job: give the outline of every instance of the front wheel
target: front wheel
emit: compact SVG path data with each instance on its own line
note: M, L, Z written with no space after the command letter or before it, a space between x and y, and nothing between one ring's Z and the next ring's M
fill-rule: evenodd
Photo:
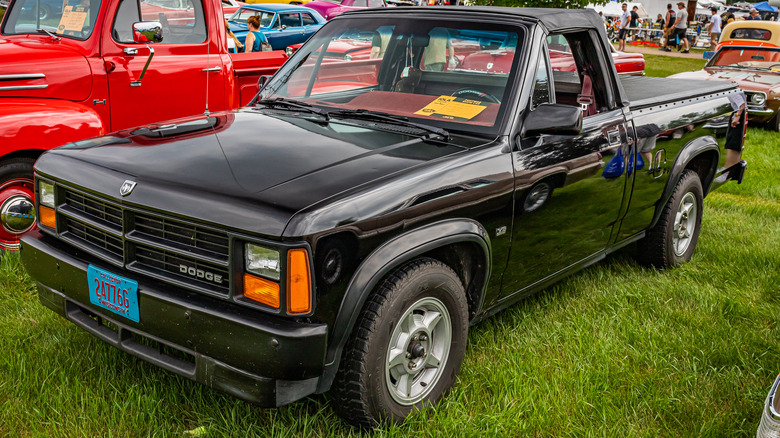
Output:
M768 127L773 130L777 132L780 132L780 109L778 109L778 111L773 119L771 119L768 123Z
M675 267L690 260L695 249L700 230L703 207L703 191L698 174L690 170L685 170L677 184L673 193L663 210L661 215L655 226L649 230L645 238L639 242L638 254L641 262L662 269Z
M33 165L35 160L30 158L13 158L0 163L0 249L9 250L16 250L19 246L19 237L24 233L35 228Z
M352 335L344 351L333 390L333 406L340 416L353 425L365 428L372 428L381 423L401 423L413 410L437 403L454 383L465 353L468 328L468 309L464 289L458 276L447 266L436 260L425 258L416 260L397 269L387 276L372 293L361 312Z

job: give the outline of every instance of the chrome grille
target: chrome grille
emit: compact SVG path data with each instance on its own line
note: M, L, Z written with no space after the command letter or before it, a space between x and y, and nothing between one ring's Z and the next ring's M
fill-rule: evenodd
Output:
M203 293L227 298L230 289L229 252L229 239L226 232L145 211L140 211L70 189L59 187L65 194L59 198L65 200L57 209L61 238L79 248L109 262L163 281Z

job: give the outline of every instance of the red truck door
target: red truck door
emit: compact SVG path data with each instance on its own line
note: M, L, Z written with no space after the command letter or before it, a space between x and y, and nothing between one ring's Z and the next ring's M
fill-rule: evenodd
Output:
M210 111L227 109L228 100L225 91L224 67L217 41L217 30L211 28L213 13L219 13L221 19L222 11L211 11L203 8L214 8L210 1L199 0L121 0L114 18L104 33L103 53L108 75L112 130L124 129L129 127L203 113L207 104ZM149 45L154 49L154 54L141 81L137 83L150 54L146 46L133 42L132 24L139 21L158 21L162 24L163 42Z

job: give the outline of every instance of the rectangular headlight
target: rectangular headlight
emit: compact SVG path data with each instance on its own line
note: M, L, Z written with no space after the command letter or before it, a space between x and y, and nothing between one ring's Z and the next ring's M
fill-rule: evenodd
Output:
M40 205L43 205L51 208L55 207L54 185L50 183L43 181L39 181L39 201Z
M280 278L280 255L278 251L249 243L245 243L245 267L246 271L254 274L278 281Z

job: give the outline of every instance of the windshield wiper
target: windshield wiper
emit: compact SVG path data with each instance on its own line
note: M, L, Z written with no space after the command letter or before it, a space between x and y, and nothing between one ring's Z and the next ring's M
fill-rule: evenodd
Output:
M410 127L425 131L440 137L438 140L445 140L449 138L449 133L447 130L429 125L409 121L406 117L392 115L384 113L360 109L353 110L332 110L327 113L329 117L346 118L380 122Z
M256 102L256 106L258 104L270 107L277 108L291 109L301 111L312 113L324 117L327 121L329 113L306 103L294 100L277 97L278 98L266 99L261 99Z
M36 30L40 33L44 33L50 36L56 40L58 41L61 39L60 37L45 29L39 28Z

